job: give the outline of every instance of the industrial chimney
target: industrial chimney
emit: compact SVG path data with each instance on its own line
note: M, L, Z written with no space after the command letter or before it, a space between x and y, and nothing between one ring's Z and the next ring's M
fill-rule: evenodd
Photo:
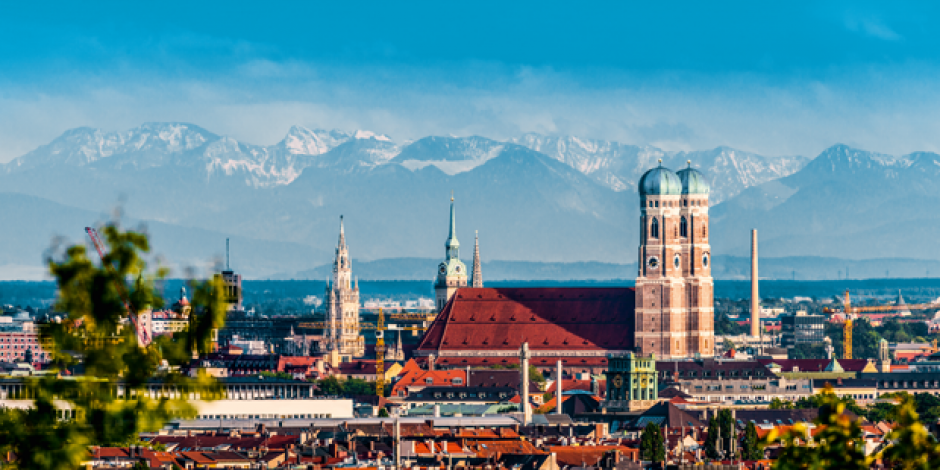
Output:
M755 338L760 337L760 305L758 285L758 251L757 230L752 228L751 235L751 336Z

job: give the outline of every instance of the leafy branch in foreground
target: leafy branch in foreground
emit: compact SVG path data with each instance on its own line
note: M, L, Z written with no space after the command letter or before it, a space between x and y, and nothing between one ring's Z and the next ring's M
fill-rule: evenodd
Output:
M0 410L0 453L13 455L13 468L75 469L88 457L88 445L118 445L137 440L139 433L158 429L172 419L194 416L196 411L189 399L211 399L220 395L217 384L209 377L188 378L178 372L180 366L187 365L194 354L210 352L212 331L224 323L225 308L221 279L190 283L193 295L189 328L171 337L161 337L147 346L139 345L135 329L128 319L128 310L135 315L161 307L162 300L154 288L155 281L165 278L168 270L161 268L150 271L142 255L150 251L148 237L141 231L122 231L115 221L101 229L110 250L98 265L92 261L83 245L68 246L58 259L49 256L48 266L58 285L58 298L54 309L65 317L41 327L40 337L45 349L51 352L53 374L24 378L19 409L11 408ZM148 396L148 384L157 380L164 389L173 390L178 398Z

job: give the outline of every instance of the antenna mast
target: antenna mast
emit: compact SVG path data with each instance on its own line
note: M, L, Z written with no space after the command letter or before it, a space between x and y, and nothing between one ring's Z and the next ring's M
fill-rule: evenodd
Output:
M226 271L230 271L229 247L229 238L226 238Z

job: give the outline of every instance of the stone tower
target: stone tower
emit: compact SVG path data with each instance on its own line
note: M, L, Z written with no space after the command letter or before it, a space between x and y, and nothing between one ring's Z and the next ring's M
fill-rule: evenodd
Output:
M360 335L359 318L359 294L358 281L353 283L351 271L351 263L345 239L343 220L341 215L340 233L333 268L333 276L326 288L327 318L330 323L329 334L329 349L337 351L343 361L347 361L354 357L360 357L364 355L364 338Z
M439 265L438 270L437 280L435 284L436 304L438 312L442 311L444 307L459 287L467 287L467 277L466 266L459 258L459 242L456 237L456 225L454 199L452 195L451 199L450 216L450 231L449 236L445 244L446 252L446 259Z
M483 283L480 257L479 248L479 244L478 231L475 236L475 242L473 262L472 279L472 287L477 288L483 288Z
M708 240L708 197L709 187L702 174L690 166L677 174L662 166L660 160L660 166L645 173L639 183L641 207L641 228L636 287L636 345L644 355L653 354L662 358L678 358L699 355L709 357L713 355L713 281L710 274L711 261Z

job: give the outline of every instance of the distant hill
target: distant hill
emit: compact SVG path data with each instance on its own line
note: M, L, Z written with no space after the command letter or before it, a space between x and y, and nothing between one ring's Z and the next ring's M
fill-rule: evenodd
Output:
M818 257L765 257L760 259L759 273L761 280L838 280L846 278L846 270L851 279L910 278L940 277L940 261L896 258L891 259L855 260ZM495 260L483 262L482 267L484 281L529 281L622 280L632 283L636 276L636 263L622 264L593 262L557 263ZM353 274L362 280L399 280L432 281L436 273L435 268L441 259L425 258L392 258L370 261L353 260ZM725 280L745 280L750 278L750 258L716 255L713 261L713 278ZM277 273L271 279L324 280L331 276L332 265L323 265L316 268L295 273ZM471 259L465 259L467 266L471 266Z

